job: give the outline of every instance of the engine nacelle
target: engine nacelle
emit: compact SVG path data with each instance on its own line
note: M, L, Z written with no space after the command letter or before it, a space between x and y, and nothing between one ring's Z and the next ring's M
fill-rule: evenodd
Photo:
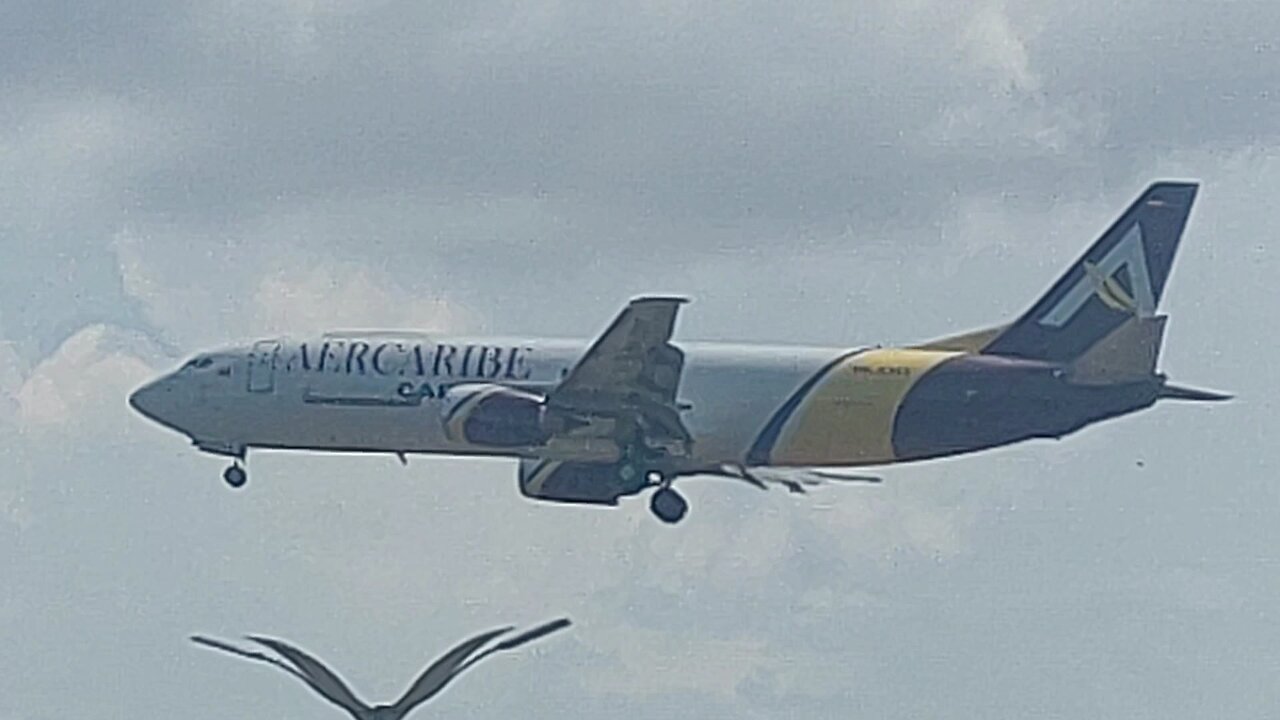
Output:
M452 441L491 447L514 448L540 446L552 436L542 395L495 384L478 383L456 385L446 391L442 409L445 434Z
M521 493L527 497L550 502L586 504L616 505L620 497L637 493L644 489L646 480L639 476L624 481L617 463L564 462L555 460L522 459L519 463L519 485Z

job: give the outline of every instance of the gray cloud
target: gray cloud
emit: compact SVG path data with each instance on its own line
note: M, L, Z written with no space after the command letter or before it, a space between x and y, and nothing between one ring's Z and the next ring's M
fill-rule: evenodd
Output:
M516 300L539 288L524 271L531 261L592 268L602 277L628 267L637 287L649 287L712 243L724 255L766 256L802 245L819 254L875 244L917 244L934 240L976 199L1003 197L1002 212L1041 213L1062 200L1115 207L1172 149L1207 148L1228 153L1275 138L1267 35L1276 11L1251 4L1178 13L1144 3L1120 11L1068 12L1047 4L817 3L798 11L762 4L599 9L590 4L304 3L133 5L129 10L43 5L14 10L16 34L1 72L18 91L7 125L16 151L7 165L10 235L32 239L23 266L46 280L38 291L7 296L24 335L41 334L43 352L87 319L138 323L138 309L124 303L103 245L124 228L184 249L163 251L180 267L214 255L233 268L263 262L252 249L283 242L360 259L387 258L400 283L411 287L429 256L431 278L486 317L508 317ZM617 286L611 278L567 298L583 304ZM223 276L232 293L242 278L233 272Z

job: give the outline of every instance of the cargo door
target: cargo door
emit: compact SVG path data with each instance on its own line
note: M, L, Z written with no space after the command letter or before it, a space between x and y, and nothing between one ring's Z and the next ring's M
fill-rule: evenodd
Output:
M255 343L249 356L248 391L259 393L269 393L274 391L274 375L277 357L282 343L277 340L263 340Z

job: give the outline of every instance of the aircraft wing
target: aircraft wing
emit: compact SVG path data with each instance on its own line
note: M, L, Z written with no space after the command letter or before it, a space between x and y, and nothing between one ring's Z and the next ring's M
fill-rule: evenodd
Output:
M547 397L548 407L571 415L608 417L634 422L646 439L662 442L676 441L687 445L692 439L681 419L677 393L684 362L684 353L670 342L679 307L688 300L674 297L640 297L630 302Z

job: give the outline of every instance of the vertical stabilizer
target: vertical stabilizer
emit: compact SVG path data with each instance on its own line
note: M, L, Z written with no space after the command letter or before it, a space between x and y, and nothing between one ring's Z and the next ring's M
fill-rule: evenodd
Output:
M1070 376L1073 382L1085 384L1101 384L1120 383L1150 379L1155 375L1167 316L1158 316L1150 318L1132 317L1123 323L1114 331L1090 347L1070 365Z
M1155 316L1199 186L1189 182L1159 182L1151 185L1026 313L1000 333L982 349L986 353L1065 363L1076 361L1131 322L1133 328L1112 339L1136 352L1148 341L1133 333L1153 333L1157 350L1164 319ZM1138 362L1137 356L1124 362ZM1108 354L1099 348L1099 357Z

